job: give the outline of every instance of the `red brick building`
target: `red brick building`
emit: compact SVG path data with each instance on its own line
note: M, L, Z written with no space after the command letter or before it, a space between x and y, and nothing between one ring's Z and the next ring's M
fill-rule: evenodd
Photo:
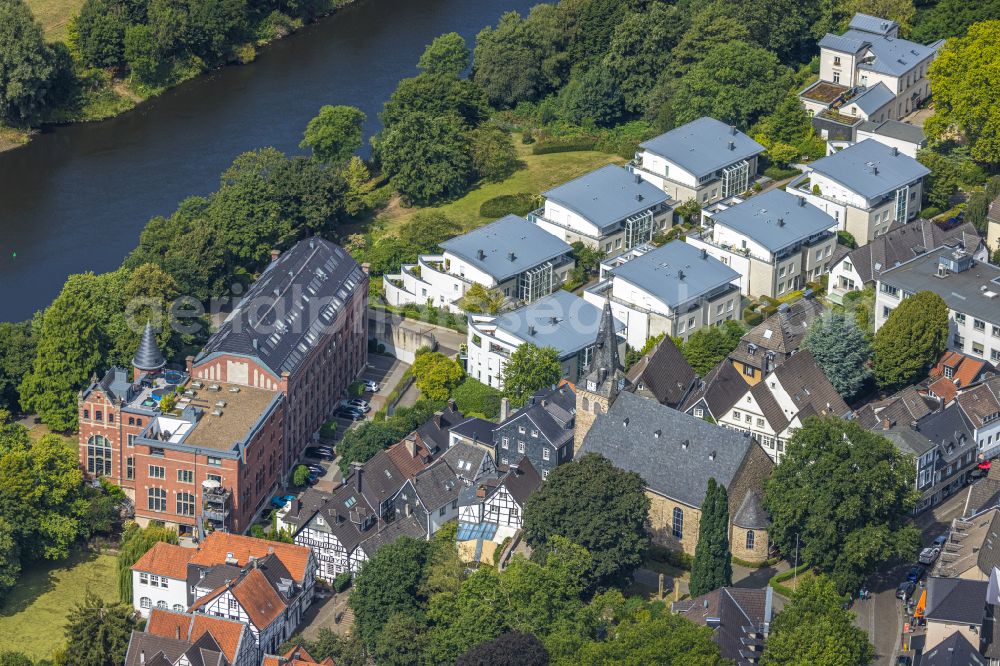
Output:
M160 520L186 534L199 535L199 527L244 532L272 495L283 486L287 474L367 361L366 319L368 280L356 262L341 248L321 239L308 239L276 258L196 358L188 358L188 373L166 370L151 327L147 326L130 372L116 367L79 394L80 464L89 477L105 477L124 488L135 503L137 522ZM169 412L161 412L160 399L177 391L176 404Z

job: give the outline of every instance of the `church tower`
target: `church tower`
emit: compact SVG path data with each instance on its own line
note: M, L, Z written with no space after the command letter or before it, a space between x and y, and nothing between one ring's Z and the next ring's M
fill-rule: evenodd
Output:
M586 374L577 385L574 445L574 449L578 450L598 415L607 411L625 385L625 377L618 353L618 339L610 304L610 300L606 300L604 306L593 355Z

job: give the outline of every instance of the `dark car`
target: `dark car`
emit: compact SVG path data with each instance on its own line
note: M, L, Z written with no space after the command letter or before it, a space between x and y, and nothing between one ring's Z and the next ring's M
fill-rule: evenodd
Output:
M916 583L908 580L903 582L897 587L896 594L896 598L903 600L906 600L912 597L916 587Z
M364 413L357 409L351 407L341 406L334 413L335 416L353 420L360 420L364 418Z
M309 476L307 481L309 485L314 485L320 480L320 475L316 474L315 472L311 472Z
M307 468L312 472L321 476L326 473L326 469L320 465L315 463L304 463Z
M925 567L919 566L912 566L907 575L907 581L914 582L914 583L919 582L924 575L926 570Z
M325 449L321 447L307 447L305 450L305 455L311 457L323 460L332 460L336 457L331 449Z
M913 662L912 657L905 655L898 655L896 662L896 666L912 666Z

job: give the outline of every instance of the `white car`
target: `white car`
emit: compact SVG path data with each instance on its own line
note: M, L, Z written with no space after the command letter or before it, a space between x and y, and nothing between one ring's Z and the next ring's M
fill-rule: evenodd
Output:
M365 390L366 390L372 393L377 393L380 389L380 385L376 382L372 380L364 380Z
M918 557L918 562L922 564L931 564L935 562L940 553L940 548L936 547L923 548Z

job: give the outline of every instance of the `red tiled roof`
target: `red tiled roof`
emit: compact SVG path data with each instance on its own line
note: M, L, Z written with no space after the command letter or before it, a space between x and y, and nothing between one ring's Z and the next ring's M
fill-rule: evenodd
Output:
M930 374L931 377L944 377L946 367L953 368L953 374L951 378L957 386L964 387L974 382L987 365L985 361L979 360L954 351L946 351L933 368Z
M237 561L237 565L242 567L249 563L251 557L259 559L273 552L298 583L303 583L306 573L306 569L311 551L308 547L272 541L217 531L208 535L190 562L205 566L210 566L225 563L230 552Z
M198 613L181 613L152 608L146 627L146 633L173 639L179 639L196 642L206 633L210 634L231 663L235 663L240 642L247 625L237 621Z
M955 398L958 389L953 381L945 377L942 377L928 385L928 390L934 395L942 399L945 404L948 403Z
M287 607L261 571L255 568L248 572L230 591L250 617L251 621L260 629L267 628L282 612Z
M429 464L423 460L429 460L431 455L427 447L417 433L412 433L408 438L412 437L412 444L415 448L415 455L411 455L408 446L408 441L405 439L387 448L386 453L390 460L408 480L412 480L419 472L424 470Z
M171 612L156 608L152 608L146 626L146 633L169 638L183 638L187 640L191 618L189 614L185 613Z
M162 576L172 579L185 580L187 572L187 565L198 552L193 549L187 548L177 545L161 542L157 542L130 568L134 571L140 571Z

